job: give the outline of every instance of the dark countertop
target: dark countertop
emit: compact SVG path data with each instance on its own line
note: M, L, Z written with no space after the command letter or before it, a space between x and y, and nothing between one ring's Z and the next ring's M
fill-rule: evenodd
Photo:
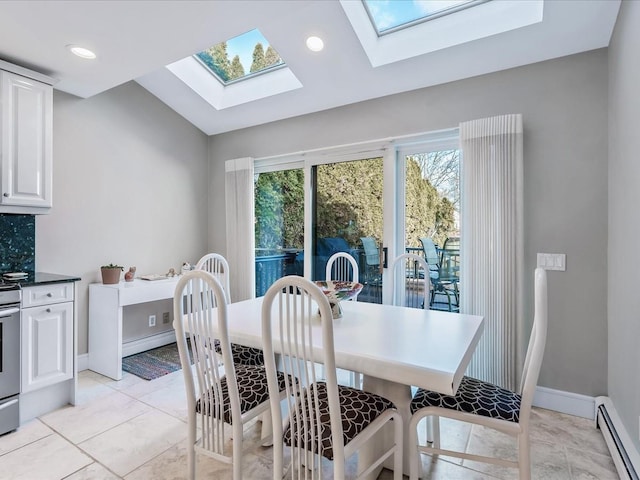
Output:
M39 285L56 283L81 281L81 278L76 276L71 276L41 272L28 272L29 274L27 278L16 280L14 281L6 279L0 280L6 283L15 283L19 284L23 287L35 286Z

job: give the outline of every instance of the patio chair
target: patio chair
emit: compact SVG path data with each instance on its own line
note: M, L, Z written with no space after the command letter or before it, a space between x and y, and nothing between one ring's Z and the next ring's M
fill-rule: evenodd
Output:
M382 276L380 268L380 253L376 241L373 237L361 237L360 239L363 245L365 266L362 278L362 283L373 291L375 300L381 303L382 299Z
M210 253L203 256L196 264L195 269L209 272L220 282L224 290L225 300L227 304L231 303L230 294L230 289L229 266L227 261L222 255L215 253ZM262 350L255 348L232 343L231 345L233 362L237 364L252 365L264 365L264 358ZM219 355L223 354L219 343L216 339L215 344L216 351Z
M402 480L402 420L393 403L379 395L337 384L335 360L332 313L328 299L318 286L302 277L288 276L275 281L264 296L262 311L262 331L269 388L273 395L271 401L274 431L273 480L281 480L286 470L294 478L317 479L323 477L322 457L332 461L333 480L345 479L345 460L384 430L393 432L393 442L381 449L380 456L369 465L360 469L358 479L365 477L390 457L394 460L394 480ZM295 400L281 403L277 396L278 386L274 344L278 345L283 360L280 366L285 373L296 377L298 382L287 383L287 397ZM327 382L318 382L314 363L321 360L326 366ZM284 446L290 447L285 470ZM282 421L283 411L286 422Z
M448 311L459 310L459 304L458 281L457 276L451 274L446 268L444 270L441 263L443 257L439 254L432 238L422 237L420 241L423 247L424 255L429 267L429 274L432 285L429 306L432 309L436 301L436 295L441 294L447 296Z
M233 466L233 480L242 480L243 427L246 423L264 413L269 413L269 393L273 394L279 400L284 398L285 375L281 374L274 378L273 392L268 391L266 372L264 366L234 364L228 335L226 294L221 284L211 273L201 270L194 270L183 275L177 283L174 298L174 326L187 397L188 423L188 442L187 446L188 478L192 480L196 478L196 451ZM224 375L219 355L215 353L212 338L213 331L218 339L224 366ZM232 437L230 449L228 431Z
M520 480L527 480L531 479L529 432L530 412L545 348L547 329L547 279L545 269L536 268L534 278L534 320L524 364L520 388L517 393L480 380L464 376L454 397L422 389L418 389L410 405L411 415L408 448L413 449L410 464L410 480L417 480L420 474L420 455L424 453L456 457L481 462L518 468ZM440 449L439 417L445 417L460 421L485 426L517 438L518 460L514 461L456 451ZM417 424L425 417L433 419L433 427L434 437L432 446L418 444Z

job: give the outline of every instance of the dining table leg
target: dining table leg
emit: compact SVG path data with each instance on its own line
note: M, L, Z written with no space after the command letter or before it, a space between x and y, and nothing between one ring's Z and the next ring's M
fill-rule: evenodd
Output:
M413 450L408 443L409 434L410 408L410 403L412 399L411 386L382 379L368 375L364 375L363 380L363 390L383 396L394 403L403 421L403 474L409 476L410 455ZM359 466L358 471L363 471L377 459L386 446L393 442L393 429L384 429L373 439L362 447L359 453ZM366 480L376 480L381 470L381 468L373 472ZM393 457L385 462L384 467L393 470Z

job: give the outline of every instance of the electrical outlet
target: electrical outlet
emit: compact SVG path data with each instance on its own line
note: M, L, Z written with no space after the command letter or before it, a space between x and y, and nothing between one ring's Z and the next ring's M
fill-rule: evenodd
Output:
M170 313L168 312L164 312L163 315L163 324L168 324L170 321Z
M156 326L156 315L149 315L148 320L149 327L152 327Z

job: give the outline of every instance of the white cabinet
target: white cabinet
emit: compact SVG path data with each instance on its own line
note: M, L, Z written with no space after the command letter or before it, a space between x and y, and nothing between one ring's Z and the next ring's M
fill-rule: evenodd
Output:
M45 213L52 205L52 125L53 89L51 85L8 71L0 71L0 153L1 177L0 213Z
M23 301L21 330L22 363L21 372L21 390L23 394L73 378L74 371L73 356L74 349L73 324L74 320L73 283L60 283L23 288Z

